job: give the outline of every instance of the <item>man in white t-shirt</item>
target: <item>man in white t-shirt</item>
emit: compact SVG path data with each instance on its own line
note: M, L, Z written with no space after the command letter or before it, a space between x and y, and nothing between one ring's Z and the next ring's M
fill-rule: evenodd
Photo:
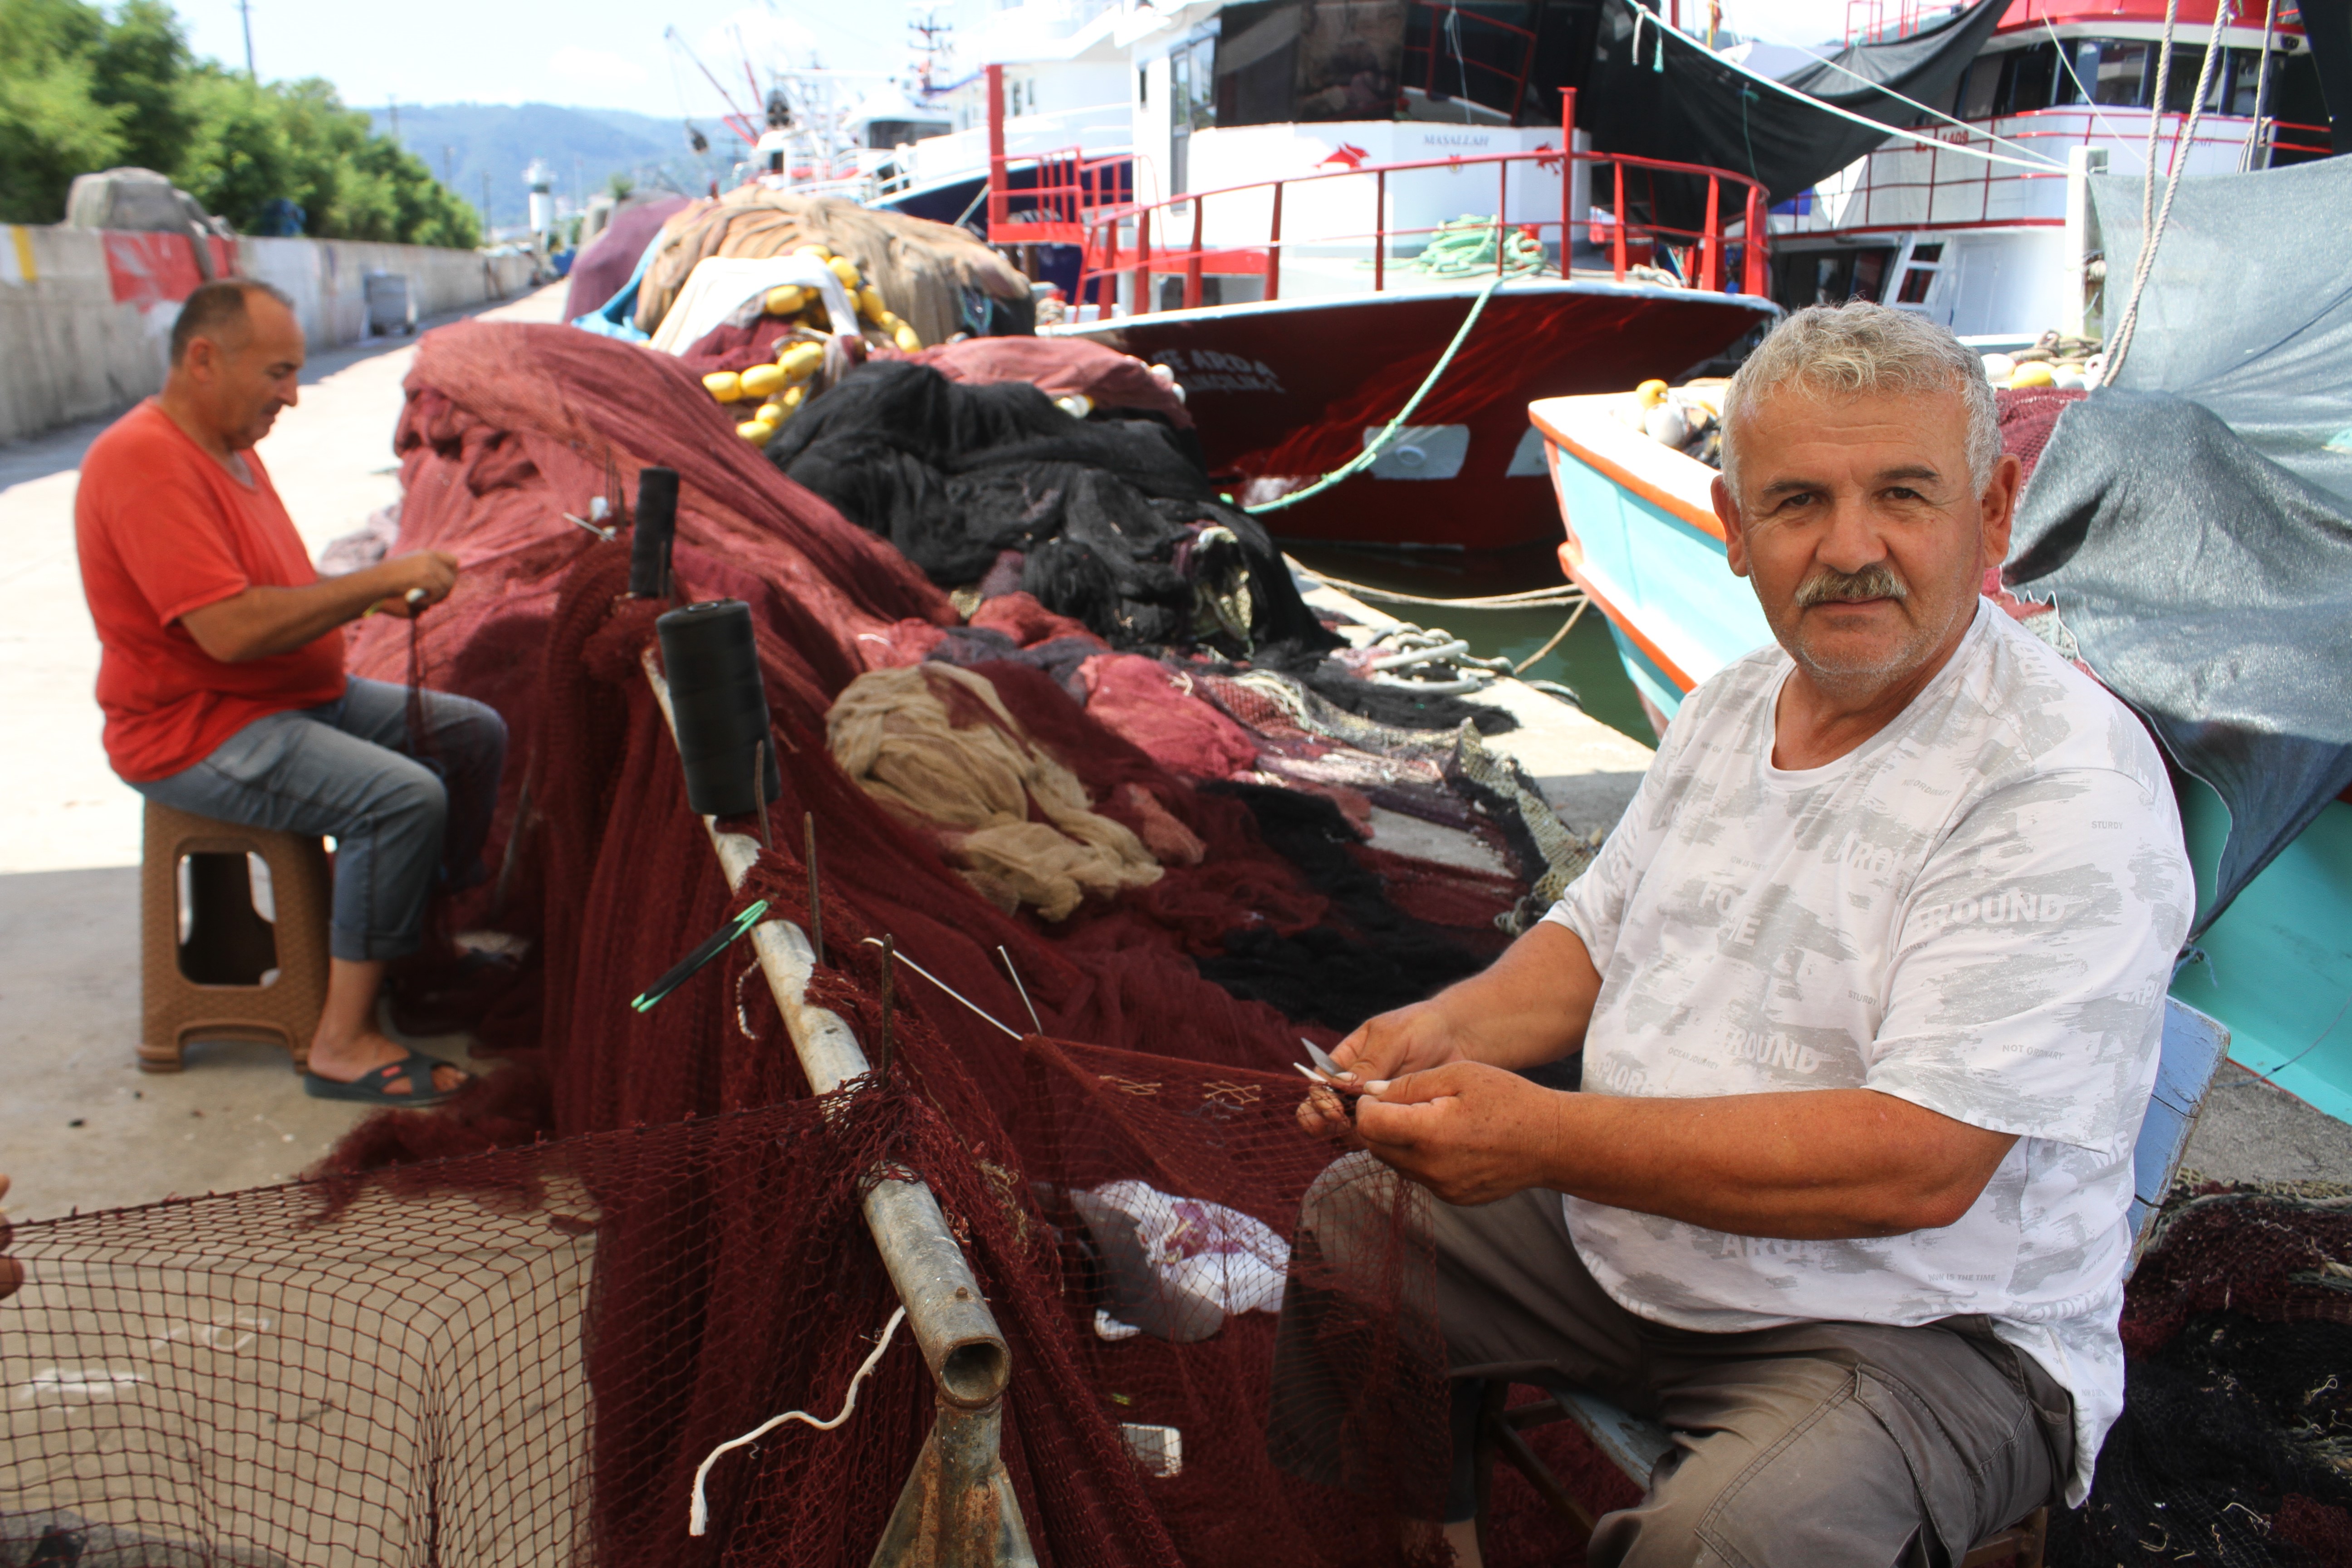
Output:
M1313 1259L1401 1173L1432 1192L1440 1317L1454 1376L1582 1385L1667 1425L1676 1438L1639 1505L1601 1521L1588 1562L1818 1568L1948 1563L2048 1500L2078 1504L2123 1394L2120 1315L2134 1142L2155 1078L2165 990L2193 907L2192 881L2165 767L2143 728L2115 699L1978 596L1982 573L2004 560L2020 467L2000 452L1995 403L1973 353L1919 316L1862 302L1786 319L1734 378L1716 500L1732 571L1751 580L1779 644L1740 658L1685 700L1632 805L1586 875L1486 973L1363 1026L1332 1054L1367 1087L1351 1127L1323 1096L1300 1108L1305 1125L1357 1147L1310 1194L1298 1245ZM1311 1474L1318 1417L1278 1396L1271 1427L1277 1458ZM1280 1354L1293 1363L1316 1355L1305 1299L1286 1307ZM1523 1072L1581 1049L1582 1093L1554 1092ZM1447 1525L1460 1561L1476 1561L1468 1530Z

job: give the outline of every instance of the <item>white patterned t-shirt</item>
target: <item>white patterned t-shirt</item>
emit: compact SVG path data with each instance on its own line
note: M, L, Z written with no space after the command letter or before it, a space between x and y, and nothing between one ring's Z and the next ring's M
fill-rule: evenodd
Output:
M1984 605L1948 663L1899 716L1854 752L1816 770L1783 771L1772 763L1776 699L1793 664L1778 647L1746 655L1685 700L1633 802L1591 867L1546 917L1578 932L1603 979L1584 1048L1586 1092L1685 1098L1864 1086L2018 1139L1973 1206L1953 1226L1868 1240L1787 1240L1745 1237L1570 1197L1563 1200L1580 1257L1612 1296L1639 1316L1688 1330L1731 1332L1813 1319L1910 1326L1978 1313L2073 1394L2077 1449L2067 1500L2078 1504L2124 1392L2119 1319L2136 1136L2155 1079L2166 987L2193 908L2193 884L2168 779L2147 733L2121 703L2009 619Z

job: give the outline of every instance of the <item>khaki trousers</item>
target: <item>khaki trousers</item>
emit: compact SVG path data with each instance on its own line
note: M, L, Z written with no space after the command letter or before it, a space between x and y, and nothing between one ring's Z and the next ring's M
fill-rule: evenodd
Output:
M1533 1189L1478 1208L1423 1201L1437 1259L1434 1304L1454 1379L1498 1379L1591 1391L1671 1430L1675 1445L1659 1462L1638 1505L1602 1517L1587 1551L1591 1568L1721 1565L1735 1568L1948 1568L1980 1540L2056 1498L2072 1466L2072 1398L2032 1360L1999 1342L1983 1318L1959 1318L1912 1329L1828 1321L1721 1335L1666 1328L1627 1312L1597 1284L1574 1251L1558 1194ZM1315 1396L1346 1377L1345 1368L1315 1365L1328 1292L1293 1286L1279 1328L1269 1438L1276 1462L1310 1479L1330 1481L1331 1401ZM1344 1277L1350 1240L1385 1228L1402 1181L1360 1153L1339 1162L1307 1193L1296 1247Z

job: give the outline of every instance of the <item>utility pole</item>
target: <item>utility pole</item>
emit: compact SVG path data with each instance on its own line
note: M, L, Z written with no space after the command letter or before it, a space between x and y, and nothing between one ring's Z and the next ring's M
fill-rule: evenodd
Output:
M249 83L257 85L257 77L255 70L254 57L250 20L250 0L238 0L238 6L241 16L245 48Z
M398 107L396 98L388 98L388 109L391 138L396 148L402 147L399 122Z

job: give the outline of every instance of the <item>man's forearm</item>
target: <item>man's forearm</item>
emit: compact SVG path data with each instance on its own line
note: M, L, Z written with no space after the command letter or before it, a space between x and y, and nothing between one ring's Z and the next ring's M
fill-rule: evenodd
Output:
M2015 1139L1954 1121L1897 1098L1864 1088L1679 1100L1578 1094L1559 1096L1541 1184L1593 1201L1739 1234L1795 1238L1888 1236L1954 1224L1977 1198Z
M1486 972L1454 984L1433 1000L1469 1059L1516 1070L1551 1062L1581 1048L1599 991L1600 977L1580 938L1564 926L1546 921L1527 931Z
M253 586L232 597L183 616L183 623L207 654L226 663L237 663L293 651L357 617L391 592L388 575L379 566L297 587Z

